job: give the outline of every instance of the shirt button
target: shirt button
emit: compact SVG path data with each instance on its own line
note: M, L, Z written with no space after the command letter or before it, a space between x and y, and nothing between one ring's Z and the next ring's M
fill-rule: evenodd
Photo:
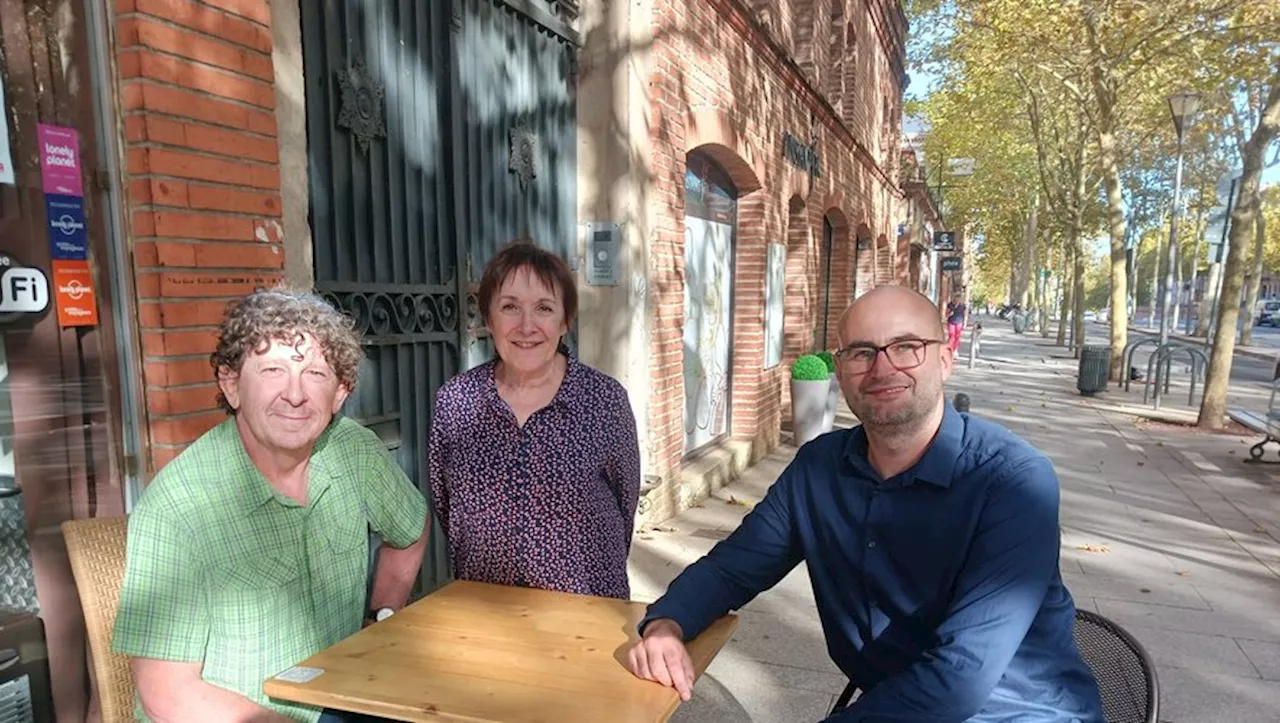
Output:
M868 543L868 548L872 549L876 549L877 544L875 541L871 541L869 542Z

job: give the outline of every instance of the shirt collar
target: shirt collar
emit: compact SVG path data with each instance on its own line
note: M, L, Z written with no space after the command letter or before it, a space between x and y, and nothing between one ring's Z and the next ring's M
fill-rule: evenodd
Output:
M562 342L558 352L566 357L566 374L558 390L547 407L563 406L570 409L577 398L583 374L583 366L567 348ZM484 375L485 392L490 404L505 408L505 404L499 396L496 384L496 365L498 361L496 358L486 363L487 370Z
M272 488L250 458L239 433L234 415L215 429L221 434L227 434L231 440L231 458L228 462L228 473L240 480L241 497L247 509L251 511L274 499L288 506L300 506L296 502L281 495ZM307 473L308 507L315 505L331 485L331 476L320 455L330 441L332 431L342 415L336 415L317 440L310 456Z
M944 402L944 414L937 433L922 457L915 465L887 481L901 487L919 480L942 488L950 487L962 449L966 423L964 417L949 404ZM869 462L866 432L861 425L851 430L845 453L846 459L861 473L875 480L881 479Z

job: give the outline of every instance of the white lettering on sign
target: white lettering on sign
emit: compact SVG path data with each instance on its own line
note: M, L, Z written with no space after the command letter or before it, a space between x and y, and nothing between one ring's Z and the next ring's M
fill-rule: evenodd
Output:
M50 298L48 281L44 273L38 269L29 267L10 267L0 277L0 313L39 313L47 308Z
M58 218L50 221L50 227L58 230L65 235L70 235L84 228L84 224L78 221L69 214L65 214Z
M87 286L77 279L73 279L66 284L59 287L59 292L67 295L70 299L78 301L84 296L92 293L92 289Z

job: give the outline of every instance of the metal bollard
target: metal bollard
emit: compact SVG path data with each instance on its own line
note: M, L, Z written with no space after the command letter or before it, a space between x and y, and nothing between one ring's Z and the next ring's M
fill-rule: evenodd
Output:
M954 398L953 405L958 412L967 413L970 411L970 399L968 395L964 393L957 393Z
M973 369L979 352L980 340L982 329L982 325L980 323L975 324L971 332L971 339L967 365L969 369Z

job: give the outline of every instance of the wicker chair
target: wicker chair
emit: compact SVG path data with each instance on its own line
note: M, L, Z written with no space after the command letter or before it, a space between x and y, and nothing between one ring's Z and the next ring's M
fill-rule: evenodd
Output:
M1142 645L1120 626L1096 613L1078 609L1075 616L1074 637L1082 656L1094 674L1102 697L1104 717L1107 723L1158 723L1159 703L1159 688L1154 665ZM845 687L831 710L832 715L847 706L859 689L852 680Z
M126 517L69 520L62 525L71 567L78 590L86 625L90 654L104 721L133 720L135 686L128 658L111 651L111 641L125 565Z

